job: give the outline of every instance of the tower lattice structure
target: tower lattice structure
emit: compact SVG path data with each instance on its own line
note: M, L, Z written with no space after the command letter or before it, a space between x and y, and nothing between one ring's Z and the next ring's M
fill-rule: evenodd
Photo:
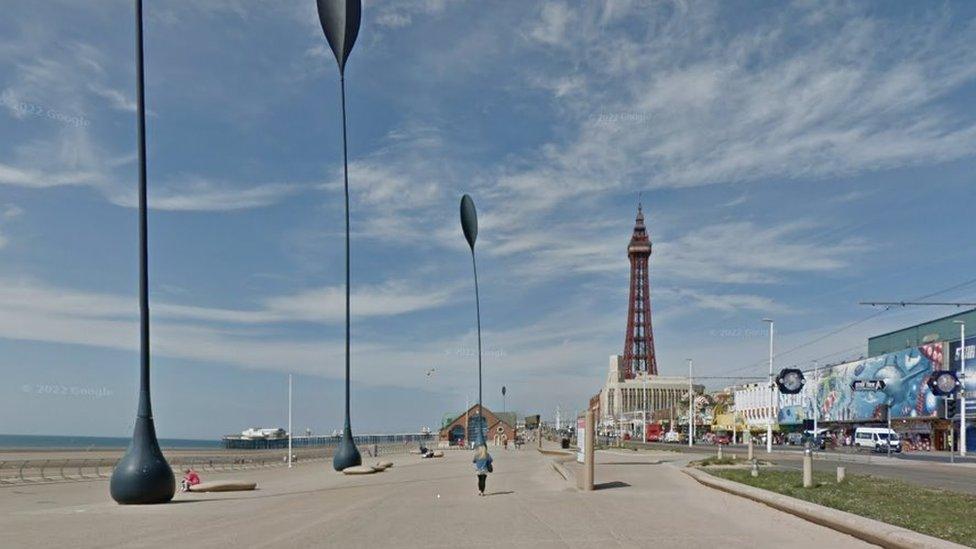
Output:
M628 249L631 268L627 327L622 369L625 379L633 379L640 371L651 375L658 375L654 345L650 299L649 274L648 264L652 249L652 244L646 230L641 205L639 204L633 233Z

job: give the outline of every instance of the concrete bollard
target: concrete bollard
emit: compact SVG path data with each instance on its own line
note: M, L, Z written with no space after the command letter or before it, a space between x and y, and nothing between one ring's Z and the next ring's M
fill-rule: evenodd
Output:
M803 488L809 488L813 486L813 464L812 451L808 445L804 450L803 461Z
M836 474L837 482L839 484L844 482L846 477L846 468L843 466L838 466Z
M758 465L756 460L752 458L752 466L750 474L754 478L759 476L758 473Z
M753 439L751 435L751 433L748 437L748 452L747 459L750 460L754 460L754 450Z
M723 458L723 452L722 445L718 445L717 459L722 460Z

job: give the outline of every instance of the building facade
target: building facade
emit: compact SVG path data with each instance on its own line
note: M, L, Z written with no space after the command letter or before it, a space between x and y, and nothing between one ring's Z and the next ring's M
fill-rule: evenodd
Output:
M868 339L868 357L872 357L923 345L931 343L947 341L958 341L960 336L960 328L958 321L966 324L967 330L976 336L976 309L966 311L872 337Z
M445 441L452 445L463 444L469 446L476 438L479 421L477 403L444 425L440 431L439 437L441 441ZM495 413L485 406L482 406L482 412L485 419L483 432L487 443L498 445L505 441L514 442L516 435L516 413Z
M605 428L625 429L636 420L642 420L645 412L649 420L655 411L677 408L683 401L687 401L689 382L688 377L672 376L648 375L642 373L628 380L625 376L626 371L621 354L610 357L606 381L599 395L600 425ZM704 394L704 385L692 385L695 395Z

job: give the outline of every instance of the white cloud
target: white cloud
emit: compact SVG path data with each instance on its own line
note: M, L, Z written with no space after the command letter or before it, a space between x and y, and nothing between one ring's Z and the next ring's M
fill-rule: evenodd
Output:
M854 254L864 248L864 243L857 239L848 239L830 244L814 243L803 237L817 226L807 222L785 223L770 227L762 227L750 222L729 222L705 226L687 233L672 241L663 241L656 244L654 268L664 276L674 280L699 281L726 283L757 284L779 282L782 276L789 273L838 271L846 267Z
M377 0L364 7L364 13L368 17L375 12L375 22L381 27L392 29L402 28L412 24L415 16L435 16L441 14L452 4L459 4L462 0Z
M456 289L447 287L425 290L413 288L402 282L389 282L381 285L365 286L355 286L351 302L353 315L357 317L390 316L405 314L442 306L456 293ZM276 297L264 301L269 313L280 319L289 319L316 322L341 322L344 318L345 289L340 286L306 291L290 296Z
M92 126L89 113L100 112L103 124L111 114L103 108L106 103L112 110L121 111L129 124L136 109L135 102L115 85L118 75L106 69L114 66L112 55L94 44L48 39L45 33L30 33L15 42L0 42L0 67L9 67L9 77L0 90L0 102L14 118L44 122L42 136L18 143L0 153L0 184L33 188L47 188L63 186L89 186L104 194L108 200L118 205L133 207L137 204L134 186L136 171L131 153L115 153ZM249 183L218 181L199 175L187 175L182 178L150 183L150 207L164 210L223 211L263 207L274 204L310 186L296 183ZM244 7L238 2L226 2L213 8L241 14Z
M14 219L20 217L24 213L23 209L15 204L5 204L0 211L0 218L7 220Z
M542 4L538 19L533 21L528 34L531 39L547 46L568 46L569 37L568 33L570 24L574 21L574 15L578 10L571 8L563 2L550 0Z
M339 323L344 320L345 288L338 286L312 289L289 295L272 296L258 300L258 307L251 309L233 309L193 306L154 301L152 308L153 314L163 320L178 320L240 324L267 324L292 322ZM0 287L0 311L29 311L38 313L111 319L133 318L137 312L137 303L129 296L88 292L56 287L29 281L6 279ZM351 302L353 318L401 315L443 306L458 289L444 286L431 289L419 288L404 281L391 281L378 285L354 285Z
M42 188L69 185L83 185L92 184L97 181L97 173L81 171L75 172L44 172L16 167L0 163L0 184L37 188Z
M791 312L790 308L768 297L754 294L726 293L713 293L687 288L658 287L655 294L670 300L682 301L682 311L689 312L687 308L718 311L723 313L749 311L758 311L765 314Z
M956 32L949 32L951 16L901 24L896 33L883 22L858 14L836 13L800 33L788 31L793 14L789 8L741 33L730 32L715 6L696 2L692 8L671 10L623 3L612 18L604 11L577 9L582 20L572 38L575 53L572 64L559 63L553 53L544 58L547 63L527 77L534 86L553 90L553 97L582 123L566 143L552 144L528 174L513 174L517 179L531 177L546 190L556 190L554 201L572 192L613 191L623 187L664 188L776 178L799 179L877 170L912 164L938 162L976 154L976 122L971 115L953 116L942 98L976 79L976 54L969 46L976 38L976 23L961 24ZM528 22L529 34L547 44L559 43L564 19L556 16L558 3L549 3L538 19ZM613 116L593 116L596 111L605 114L629 113L617 124Z
M133 113L137 112L138 105L135 100L128 97L122 92L116 89L109 88L103 85L92 84L89 88L93 93L103 98L114 108L123 111Z
M152 303L153 326L152 345L155 354L170 357L224 363L242 367L281 371L296 371L338 377L341 373L343 346L340 339L309 340L292 337L270 329L274 325L293 322L340 323L344 318L344 288L333 287L262 299L258 307L248 310L190 306L156 301ZM134 296L81 291L24 280L0 279L0 337L4 338L129 350L137 349L137 302ZM404 315L442 306L454 292L452 288L420 289L400 280L379 285L356 287L351 299L353 319ZM354 352L368 354L370 363L385 366L392 363L422 365L428 364L437 351L399 348L385 340L371 342L358 339ZM375 375L361 376L366 383L389 384L397 375L384 368L372 368ZM444 349L443 343L431 348Z
M309 185L286 183L271 183L248 186L212 181L197 175L185 175L181 179L167 181L159 185L152 184L148 201L150 208L158 210L191 211L229 211L262 207L273 205L310 187ZM138 207L137 197L131 185L126 188L114 191L110 198L113 203L127 207Z

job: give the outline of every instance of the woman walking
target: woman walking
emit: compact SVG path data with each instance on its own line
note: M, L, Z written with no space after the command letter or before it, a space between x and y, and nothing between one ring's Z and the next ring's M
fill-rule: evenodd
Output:
M473 461L478 479L478 484L479 496L484 496L486 484L487 475L493 471L492 463L492 459L485 444L483 444L477 447Z

